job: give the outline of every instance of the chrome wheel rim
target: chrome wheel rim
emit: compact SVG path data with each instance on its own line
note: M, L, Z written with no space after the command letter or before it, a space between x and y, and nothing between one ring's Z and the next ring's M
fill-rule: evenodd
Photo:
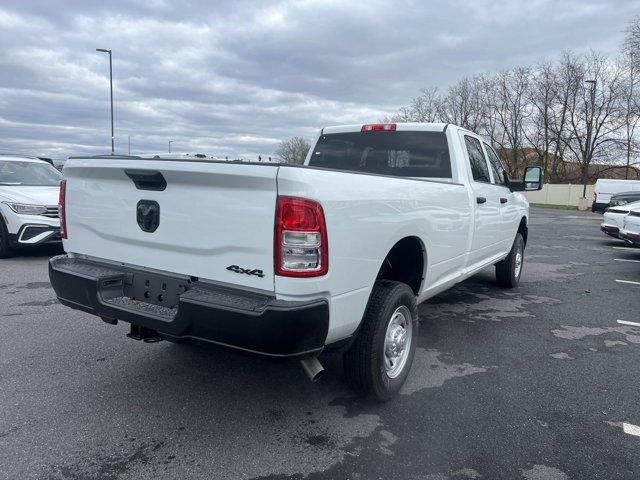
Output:
M523 256L522 251L523 250L519 249L518 250L515 257L515 269L514 273L516 278L519 278L521 272L523 260Z
M412 336L412 318L409 309L405 306L399 306L393 313L389 321L385 335L384 350L384 363L386 374L391 378L397 377L403 370L407 362L411 346Z

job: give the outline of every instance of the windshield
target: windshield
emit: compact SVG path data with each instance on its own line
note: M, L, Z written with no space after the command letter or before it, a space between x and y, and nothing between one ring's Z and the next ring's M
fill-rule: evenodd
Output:
M0 160L0 185L5 186L58 186L63 177L59 171L45 162L6 161Z
M309 161L310 166L397 176L414 177L451 178L451 166L446 135L442 132L410 131L390 131L386 132L356 132L329 134L322 135L316 145Z

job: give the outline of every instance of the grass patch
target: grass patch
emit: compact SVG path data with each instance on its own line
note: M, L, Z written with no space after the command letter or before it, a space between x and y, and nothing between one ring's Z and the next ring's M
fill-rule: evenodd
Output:
M577 207L575 206L560 205L552 204L530 203L530 207L546 208L562 210L566 210L577 211Z

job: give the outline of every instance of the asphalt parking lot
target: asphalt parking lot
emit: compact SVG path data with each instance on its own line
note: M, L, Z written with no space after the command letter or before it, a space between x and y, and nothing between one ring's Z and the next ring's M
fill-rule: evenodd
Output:
M600 215L533 208L522 284L516 291L499 290L489 269L421 306L419 343L411 375L399 398L382 405L356 399L343 383L340 358L332 355L323 359L328 373L320 383L310 384L296 363L273 362L223 349L161 343L146 344L126 338L127 324L113 326L58 304L48 282L46 259L57 251L43 250L0 261L0 479L143 479L147 478L386 479L638 479L640 472L640 328L617 321L640 323L640 282L640 267L640 249L624 248L624 244L599 233Z

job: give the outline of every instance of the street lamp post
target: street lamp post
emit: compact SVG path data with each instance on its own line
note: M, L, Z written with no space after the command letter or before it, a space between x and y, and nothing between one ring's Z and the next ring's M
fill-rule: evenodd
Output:
M169 153L171 153L171 145L173 141L174 140L171 140L167 143L169 143Z
M112 51L109 49L96 49L96 51L110 54L109 55L109 62L110 84L110 100L111 122L111 154L114 155L114 133L113 110L113 92L112 69Z

